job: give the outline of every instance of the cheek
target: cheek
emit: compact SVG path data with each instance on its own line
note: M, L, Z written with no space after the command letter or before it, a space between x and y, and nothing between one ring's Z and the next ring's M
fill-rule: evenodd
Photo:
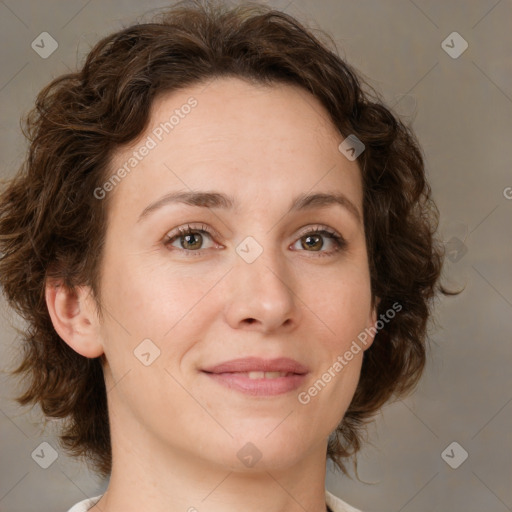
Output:
M128 330L144 336L152 335L161 338L174 324L181 317L196 303L204 292L199 285L201 281L195 280L192 286L185 273L168 268L149 259L152 264L148 264L148 258L142 254L135 257L119 259L117 263L106 267L104 283L105 299L119 315L119 321L123 320Z
M204 328L214 321L213 316L219 305L218 299L214 304L208 292L223 275L218 272L202 272L200 279L194 264L172 266L152 260L149 265L147 255L138 254L119 259L114 265L115 258L111 257L105 266L103 285L103 302L106 312L102 332L107 360L111 363L114 381L135 365L137 368L140 362L135 359L140 347L143 342L159 356L155 363L170 367L179 364L182 358L196 341L204 335Z
M318 412L329 403L332 408L325 418L331 428L335 427L350 404L359 380L364 350L359 338L368 326L369 315L371 308L371 293L369 275L365 266L347 267L339 275L337 279L332 280L326 287L323 294L318 294L318 304L317 309L321 318L329 328L327 337L323 337L324 356L312 386L306 392L308 396L304 396L304 401L310 400L311 408L317 408Z
M365 268L348 267L320 281L314 286L310 284L304 285L310 290L304 295L311 298L304 302L315 314L322 329L326 331L330 347L341 350L346 343L350 343L361 332L368 326L369 315L371 308L371 293L369 275Z

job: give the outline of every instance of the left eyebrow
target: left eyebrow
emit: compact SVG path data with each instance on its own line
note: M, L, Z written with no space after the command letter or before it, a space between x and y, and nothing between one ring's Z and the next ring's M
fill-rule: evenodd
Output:
M317 208L327 208L336 205L340 205L355 217L358 223L362 223L362 216L353 202L346 196L340 193L314 193L312 194L303 194L296 197L292 202L290 209L291 212Z
M235 209L236 203L235 199L231 196L218 192L212 192L185 191L181 192L172 192L167 194L145 208L139 216L137 223L147 216L151 213L167 204L180 203L198 207L231 210ZM348 197L340 193L335 194L318 192L310 194L302 194L293 199L289 211L293 212L316 208L319 209L331 207L334 205L340 205L355 217L358 223L362 223L362 216L356 206Z

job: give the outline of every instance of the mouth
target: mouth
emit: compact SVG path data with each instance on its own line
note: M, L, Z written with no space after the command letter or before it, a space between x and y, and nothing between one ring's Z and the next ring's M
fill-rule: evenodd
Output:
M272 372L254 371L248 372L224 372L224 374L229 373L247 377L248 378L253 380L262 379L273 379L283 377L287 377L298 374L291 372L282 372L276 371Z
M210 379L224 387L247 395L258 396L273 396L288 393L303 385L309 372L308 368L292 359L284 358L269 360L253 357L229 361L200 371Z

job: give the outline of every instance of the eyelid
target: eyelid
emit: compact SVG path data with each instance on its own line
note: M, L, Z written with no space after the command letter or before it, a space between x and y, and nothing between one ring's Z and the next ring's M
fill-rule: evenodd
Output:
M205 233L216 238L223 238L218 232L209 226L202 223L196 223L192 222L178 227L166 233L163 240L168 240L177 236L185 234L189 231L207 232Z
M316 224L312 225L310 224L300 229L298 235L299 238L307 234L317 232L326 231L333 235L335 235L341 239L345 238L337 231L329 226L321 224Z

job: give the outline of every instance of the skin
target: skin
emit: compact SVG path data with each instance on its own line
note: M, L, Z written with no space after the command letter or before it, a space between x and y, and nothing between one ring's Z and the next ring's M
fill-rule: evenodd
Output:
M77 352L87 357L105 356L104 368L112 433L113 469L108 491L92 511L193 511L217 511L325 512L325 473L327 438L344 416L357 386L364 351L373 339L306 405L299 403L297 395L311 386L376 318L372 302L363 223L341 204L289 213L291 199L300 194L317 192L342 193L354 204L362 220L362 183L358 161L349 161L337 148L344 137L335 128L321 104L306 91L292 85L257 86L236 78L223 78L159 97L154 103L148 129L132 145L119 149L112 158L112 172L121 167L153 130L193 96L199 103L110 193L109 217L102 264L101 301L104 317L98 317L90 288L82 287L69 292L54 283L47 286L47 303L56 331ZM290 357L309 367L306 383L300 389L270 397L249 396L216 384L199 369L242 356ZM171 191L220 191L236 198L237 211L169 203L137 221L143 209ZM194 228L210 227L217 234L203 234L202 247L194 252L182 237L165 246L166 235L189 223ZM338 251L329 236L321 235L306 246L307 233L321 225L341 233L347 245ZM142 340L150 338L161 354L147 367L133 353ZM264 250L250 265L236 251L236 247L250 235ZM249 468L236 455L248 441L258 448L262 459Z

